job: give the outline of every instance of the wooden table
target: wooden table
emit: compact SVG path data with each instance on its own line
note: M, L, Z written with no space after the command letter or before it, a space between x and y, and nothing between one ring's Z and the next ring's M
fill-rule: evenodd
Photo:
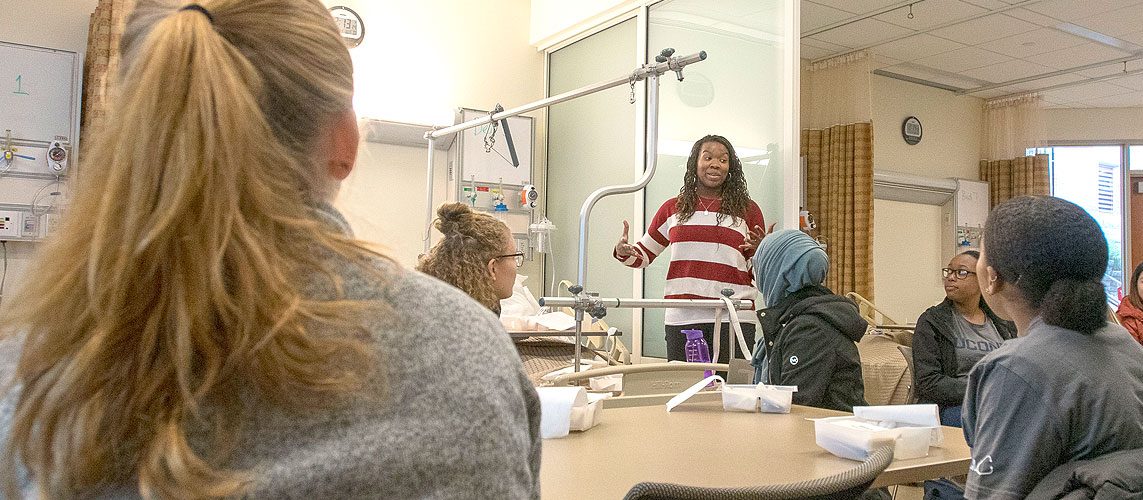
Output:
M541 483L543 499L579 498L620 499L636 483L644 481L669 482L699 486L728 487L788 483L831 475L857 466L858 462L836 457L815 444L813 418L846 415L840 412L797 406L788 414L771 414L723 412L719 402L688 402L668 413L663 405L605 409L598 427L560 439L543 440ZM943 427L944 441L940 447L931 447L929 457L907 460L895 460L874 483L876 487L967 474L971 455L959 428Z

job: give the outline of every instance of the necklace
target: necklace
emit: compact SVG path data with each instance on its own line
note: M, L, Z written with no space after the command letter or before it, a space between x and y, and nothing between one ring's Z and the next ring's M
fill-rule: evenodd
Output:
M698 201L698 208L705 212L709 212L711 207L714 203L719 201L718 199L714 199L711 204L704 203L703 199L700 196L697 201Z

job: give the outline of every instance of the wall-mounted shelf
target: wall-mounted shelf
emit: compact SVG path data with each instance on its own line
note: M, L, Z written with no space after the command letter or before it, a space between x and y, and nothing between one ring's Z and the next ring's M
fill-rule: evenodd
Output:
M426 147L428 142L425 138L425 133L434 130L433 126L367 118L362 118L361 123L364 139L368 142L422 148ZM435 144L435 150L447 151L455 140L456 134L438 138Z

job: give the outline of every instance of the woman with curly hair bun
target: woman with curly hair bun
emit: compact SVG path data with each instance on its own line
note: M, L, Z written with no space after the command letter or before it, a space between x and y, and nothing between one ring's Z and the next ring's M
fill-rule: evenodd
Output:
M490 215L473 211L468 206L461 203L450 203L441 206L437 212L436 228L445 237L418 263L417 270L446 282L472 296L475 300L499 315L500 311L500 300L511 296L516 277L516 269L522 264L523 254L517 251L514 240L507 225Z
M735 298L754 299L749 262L763 236L764 218L759 206L750 199L741 162L731 143L720 135L707 135L695 142L688 159L682 187L677 197L666 201L656 212L645 235L635 244L628 244L629 226L625 220L623 233L612 256L630 268L646 268L671 244L670 264L665 287L665 297L671 299L718 299L723 289L733 289ZM685 337L681 330L695 329L703 331L708 345L713 345L714 312L710 309L674 309L666 309L665 320L667 354L668 360L684 360ZM726 362L731 328L723 326L717 362ZM755 329L754 319L744 316L743 332L747 342L753 346Z

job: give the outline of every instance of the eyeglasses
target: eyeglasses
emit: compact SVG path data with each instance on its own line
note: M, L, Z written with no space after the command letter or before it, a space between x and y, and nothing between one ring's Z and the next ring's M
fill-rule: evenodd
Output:
M499 259L504 258L513 257L517 268L518 267L522 266L524 261L524 253L519 253L511 254L496 256L495 259Z
M966 279L970 275L975 275L978 273L962 269L956 269L944 268L941 270L944 278L947 278L951 275L955 275L957 279Z

